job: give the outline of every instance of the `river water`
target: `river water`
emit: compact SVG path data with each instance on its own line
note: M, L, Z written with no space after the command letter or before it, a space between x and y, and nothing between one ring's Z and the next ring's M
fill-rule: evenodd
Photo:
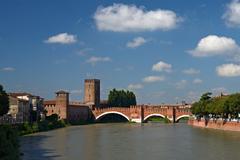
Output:
M73 126L52 131L39 133L28 136L22 137L21 142L21 149L24 154L23 159L30 160L40 160L44 159L53 160L57 159L58 160L204 160L236 160L240 159L240 132L226 132L217 130L196 128L189 126L186 124L168 124L154 123L140 124L118 123L116 124L97 124L81 126Z

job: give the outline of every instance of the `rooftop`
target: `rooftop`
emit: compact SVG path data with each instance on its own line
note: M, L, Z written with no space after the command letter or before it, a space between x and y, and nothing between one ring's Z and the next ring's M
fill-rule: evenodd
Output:
M60 90L55 93L57 94L69 94L69 92L62 90Z
M46 100L45 102L44 100L44 105L55 105L56 104L56 100Z
M85 82L91 81L90 82L92 81L96 82L100 82L100 79L85 79Z

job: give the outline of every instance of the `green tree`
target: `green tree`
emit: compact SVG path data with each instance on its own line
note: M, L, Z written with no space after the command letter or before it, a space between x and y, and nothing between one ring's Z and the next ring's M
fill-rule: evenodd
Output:
M215 97L211 98L211 93L208 92L203 94L198 102L196 102L193 104L191 109L193 114L194 114L201 117L204 116L212 115L212 117L218 118L220 117L225 118L229 118L229 116L232 118L239 118L240 110L240 93L232 94L227 96Z
M209 111L207 107L208 105L211 101L211 94L213 93L207 92L203 94L198 102L196 102L193 104L191 109L193 114L200 116L200 117L205 116L209 114Z
M202 95L200 99L200 101L207 101L211 99L212 92L211 94L211 92L207 92L203 94Z
M136 97L134 93L130 91L126 90L128 91L122 90L116 90L115 88L109 92L108 99L109 106L114 107L128 107L132 105L136 105Z
M17 133L18 133L17 131L10 126L5 125L1 125L3 126L0 126L0 159L3 160L16 160L20 159L19 154L20 156L19 146L19 142Z
M230 95L226 101L225 106L225 107L228 115L229 114L232 116L230 117L237 118L239 113L240 113L240 93L237 93L235 94Z
M9 99L7 93L3 90L3 86L1 84L0 86L0 116L1 116L7 113L9 109Z
M46 117L46 121L47 120L50 122L55 122L59 120L59 118L58 114L53 114L51 115Z

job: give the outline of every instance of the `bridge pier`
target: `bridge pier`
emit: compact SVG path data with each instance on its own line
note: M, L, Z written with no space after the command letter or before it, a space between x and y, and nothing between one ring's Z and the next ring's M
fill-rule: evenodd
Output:
M138 119L134 118L136 119L131 119L130 122L140 123L144 123L143 122L141 118Z
M142 123L143 121L144 115L144 111L143 106L131 106L130 109L130 120L131 122Z

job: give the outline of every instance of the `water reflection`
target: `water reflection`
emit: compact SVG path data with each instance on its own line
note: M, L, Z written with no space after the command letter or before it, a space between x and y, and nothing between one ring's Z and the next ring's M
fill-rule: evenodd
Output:
M127 159L136 160L143 159L152 160L159 159L198 160L206 159L207 160L213 160L238 159L240 156L239 150L240 146L240 134L237 132L225 132L216 130L212 130L193 128L184 124L164 124L158 123L136 124L121 123L119 124L100 124L70 127L49 132L41 133L25 137L22 140L22 150L25 152L24 159L69 159L73 160L77 159L96 160L118 160Z
M45 139L49 137L50 136L42 135L38 135L36 136L32 135L34 136L24 137L21 140L21 146L24 146L21 148L21 152L24 153L23 158L23 159L30 160L34 159L35 160L39 160L46 159L50 160L52 159L56 159L61 156L55 153L55 149L48 149L44 147L41 146L41 143L45 141Z

